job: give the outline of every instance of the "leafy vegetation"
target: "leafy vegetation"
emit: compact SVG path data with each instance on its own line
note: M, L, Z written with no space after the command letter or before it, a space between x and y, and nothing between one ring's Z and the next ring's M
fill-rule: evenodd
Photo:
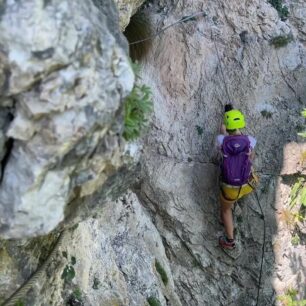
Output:
M294 234L296 235L292 236L291 243L293 246L296 246L300 244L300 236L299 238L298 234Z
M82 299L82 293L80 289L80 287L79 289L78 287L74 289L73 293L74 297L80 300Z
M161 304L159 300L157 298L153 297L149 297L147 300L147 302L148 302L150 306L161 306Z
M278 11L279 16L283 21L287 19L289 14L289 11L287 6L283 5L283 0L271 0L267 1Z
M288 289L285 295L281 296L278 297L278 300L281 301L284 306L306 306L306 300L302 300L298 301L297 298L298 291L295 289Z
M70 263L66 265L62 273L61 278L64 279L65 282L70 283L73 279L75 276L75 271L73 265L77 264L76 263L76 258L73 256L71 256L71 258ZM67 252L63 251L62 253L63 257L67 259L68 261L68 256Z
M93 286L91 287L95 290L98 290L100 285L100 280L98 278L94 277Z
M65 280L65 282L71 282L75 276L75 271L73 267L74 266L69 265L65 265L67 266L65 267L62 273L61 278Z
M161 264L157 259L155 262L155 266L157 271L160 275L163 282L165 286L168 284L168 277L164 269Z
M288 227L290 227L294 230L299 222L303 222L306 221L305 215L306 205L306 185L305 178L299 177L292 187L289 197L289 207L282 210L281 215L281 219L286 223ZM297 243L297 238L292 240L292 244Z
M262 110L261 113L261 114L264 118L268 118L267 119L272 117L272 112L266 110Z
M128 141L136 139L140 136L142 131L147 127L148 123L148 117L152 109L152 95L151 90L148 86L139 84L139 65L133 64L134 71L136 76L135 84L133 89L131 93L126 99L124 105L124 128L123 137Z
M84 304L82 292L80 288L78 287L76 287L70 295L66 303L67 306L84 306Z
M19 299L15 304L15 306L25 306L24 302L23 301Z
M296 204L301 203L301 205L306 206L306 195L305 182L305 178L301 177L299 177L293 186L290 193L290 201L289 206L291 210Z
M285 46L293 40L293 36L290 34L286 35L280 35L275 37L270 40L270 44L274 46L276 48L280 48Z
M301 176L297 178L292 186L289 197L289 207L282 210L281 214L281 218L287 225L294 229L292 233L293 235L291 241L292 245L297 246L300 242L300 238L298 234L299 229L297 225L300 222L306 222L305 212L306 214L306 178ZM302 153L301 160L302 166L305 162L306 152ZM306 108L301 114L306 118ZM302 132L299 136L306 137Z
M196 129L199 136L202 136L204 131L202 127L197 125L196 124Z
M306 205L306 181L304 177L299 177L293 186L290 195L290 202L289 206L291 210L295 205L300 205L300 207L299 211L295 214L295 218L299 221L303 222L306 221L305 215ZM303 152L301 158L301 162L303 166L304 162L305 164L306 152ZM306 118L306 109L305 109L301 112L302 116ZM302 133L299 133L300 136L305 137L306 137L306 131Z

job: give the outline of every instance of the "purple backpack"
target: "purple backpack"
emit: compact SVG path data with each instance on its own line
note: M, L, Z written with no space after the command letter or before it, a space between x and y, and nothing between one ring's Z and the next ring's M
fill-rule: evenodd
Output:
M221 167L222 175L222 179L224 183L235 186L240 186L247 183L249 179L251 172L251 168L252 164L250 158L250 151L251 153L250 142L248 136L242 135L231 135L224 138L222 146L223 160Z

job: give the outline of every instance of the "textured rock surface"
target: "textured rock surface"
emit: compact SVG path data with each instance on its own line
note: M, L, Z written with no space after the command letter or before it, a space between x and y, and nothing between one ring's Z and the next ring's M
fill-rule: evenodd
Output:
M124 49L119 46L115 37L119 33L112 33L107 26L114 17L115 8L110 4L108 16L103 15L91 1L28 1L22 4L18 1L11 1L2 4L3 12L0 25L2 90L3 112L9 118L3 118L0 147L3 147L4 136L8 144L2 164L3 173L0 190L0 236L15 238L45 234L54 229L64 218L64 210L74 210L73 200L82 198L83 203L90 201L90 197L124 164L120 133L122 129L121 108L123 99L132 89L134 78ZM13 104L6 107L8 98L12 99ZM73 203L67 208L67 203Z
M129 23L130 19L131 16L136 13L137 9L146 1L143 0L114 0L117 6L119 11L120 23L120 27L123 31Z
M147 305L147 297L156 297L162 305L255 305L263 240L263 220L254 194L239 202L235 209L236 236L242 249L242 255L235 261L220 250L216 239L223 231L218 219L218 168L215 162L214 140L222 118L222 106L228 100L223 82L221 66L229 89L230 98L246 115L248 125L246 131L258 139L256 166L261 178L258 194L265 217L266 229L265 253L259 305L279 304L275 296L285 294L288 288L298 288L300 298L306 298L305 285L305 223L287 223L291 188L298 176L305 173L305 165L300 157L306 146L297 135L304 123L299 113L306 104L306 62L304 18L306 9L304 1L288 1L291 16L287 22L280 21L277 11L264 1L169 1L165 0L147 7L157 29L200 10L204 10L208 16L177 25L155 40L152 49L144 64L143 80L154 90L154 114L152 118L152 127L143 142L142 174L134 191L116 202L106 201L110 197L119 197L122 187L135 176L126 168L107 178L101 189L91 194L100 184L100 180L86 181L89 160L85 165L73 201L66 208L66 218L61 225L86 219L91 214L95 217L81 222L77 228L68 232L65 241L49 264L44 275L24 297L24 305ZM35 272L50 251L57 235L51 234L42 238L12 241L0 241L0 296L7 297ZM102 168L105 159L99 159L106 148L108 158L113 164L113 156L121 156L111 135L102 140L103 145L97 147L95 167ZM14 126L15 118L11 124L10 109L22 103L9 95L1 100L5 109L0 122L3 129ZM271 38L291 33L294 40L284 47L276 50L270 43ZM123 13L133 11L128 2L116 2L121 11L121 26L131 17ZM58 164L55 170L69 165L75 167L77 149ZM155 265L156 258L161 264L170 280L165 287ZM297 234L300 240L295 246L291 238ZM103 2L96 0L96 5L103 11ZM15 96L31 97L31 93L20 93ZM6 71L5 61L1 61L1 70ZM125 42L117 38L117 43L124 47ZM217 46L222 64L218 62ZM118 31L114 30L113 36L118 37ZM22 129L23 134L28 135L27 129ZM47 176L54 173L46 170Z
M279 213L286 207L293 180L288 184L285 174L294 175L303 171L300 159L303 148L297 135L303 123L299 113L306 104L306 51L304 45L303 13L306 7L304 2L290 2L290 7L294 11L288 21L282 23L276 10L264 1L195 1L188 3L179 0L175 7L169 7L169 2L164 2L168 12L166 16L154 15L156 23L166 26L183 16L187 16L202 9L207 13L207 17L188 22L166 31L160 38L156 38L152 52L146 59L144 81L154 87L154 112L152 129L145 143L145 153L143 157L143 179L140 194L142 199L151 210L158 229L162 234L171 265L175 286L183 305L254 305L256 300L263 238L263 224L256 198L252 195L240 202L235 212L236 236L242 246L242 254L235 262L218 248L217 240L223 229L218 223L218 169L215 163L214 141L222 119L223 106L229 99L247 115L247 132L257 138L257 157L255 165L261 177L261 183L257 192L265 215L266 235L263 277L259 305L271 305L276 302L276 295L284 294L288 288L299 288L299 298L305 297L305 247L303 238L297 247L291 245L292 231L280 224ZM270 43L271 38L291 33L295 39L283 48L275 49ZM221 69L228 87L230 98L227 97ZM217 49L222 63L218 62ZM155 11L160 11L161 5Z
M174 285L169 264L160 235L134 194L129 194L115 202L109 202L101 211L103 217L91 219L82 222L72 231L67 232L64 241L58 249L57 254L48 266L40 281L36 283L35 290L27 293L22 301L27 305L82 305L99 305L103 306L122 305L147 305L148 297L156 297L164 305L170 304L178 306L182 305L174 291ZM10 290L17 289L22 279L27 279L33 267L38 265L32 258L38 258L43 255L32 250L33 245L40 241L32 241L32 246L24 242L23 254L26 265L22 268L16 269L16 262L11 264L12 259L20 250L17 245L13 249L8 242L2 250L2 260L5 264L4 275L12 281L11 274L19 281L11 284ZM161 276L156 268L156 261L158 261L166 273L168 278L167 285L163 283ZM71 277L64 271L68 267L73 270L75 276ZM5 277L1 277L3 287L5 287ZM0 291L0 296L6 293ZM45 239L44 244L49 240ZM72 304L78 302L82 304Z

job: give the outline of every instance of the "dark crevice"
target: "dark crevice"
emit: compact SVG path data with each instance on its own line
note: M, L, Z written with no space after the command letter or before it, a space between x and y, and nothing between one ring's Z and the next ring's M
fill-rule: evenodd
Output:
M13 149L14 141L14 139L13 138L9 138L6 143L5 146L5 151L6 151L4 156L1 162L1 170L0 184L2 183L4 175L5 169L9 160L9 158Z
M136 14L131 17L130 22L123 33L127 39L129 43L133 43L137 41L140 41L149 37L153 34L152 33L150 18L140 9ZM152 40L148 40L129 46L129 50L130 56L133 61L141 61L147 55L149 51L152 46Z

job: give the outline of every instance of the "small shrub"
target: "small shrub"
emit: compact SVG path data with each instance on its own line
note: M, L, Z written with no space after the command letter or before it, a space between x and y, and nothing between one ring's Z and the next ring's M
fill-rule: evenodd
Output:
M163 282L165 286L168 284L168 277L164 269L158 260L155 261L155 266L157 271L160 275Z
M124 129L123 136L127 141L135 139L139 137L141 133L148 124L148 116L152 109L151 89L148 86L139 84L139 66L133 65L136 77L135 84L133 89L131 93L126 99L124 105Z
M99 289L100 283L99 279L95 277L94 278L93 284L92 288L95 290Z
M67 306L84 306L83 295L82 297L82 292L79 287L76 287L70 295L66 303Z
M288 289L285 295L279 296L277 299L282 302L283 305L286 306L306 306L306 300L297 300L297 296L298 292L296 289Z
M149 297L147 300L147 302L148 302L150 306L161 306L161 304L159 300L157 298L153 297Z
M15 306L25 306L24 302L23 301L19 299L15 304Z
M82 293L80 289L80 287L79 289L78 287L74 289L73 294L75 297L76 298L80 300L82 299Z
M290 35L280 35L275 37L270 40L270 44L274 46L277 49L285 46L293 40L293 39L292 35L288 34Z
M261 113L261 114L263 117L268 119L272 117L272 113L271 112L266 110L262 110Z
M202 135L204 131L203 128L197 125L196 124L196 129L199 136L201 136Z
M67 264L63 271L61 277L66 282L71 282L75 276L75 271L73 267L74 266L68 265Z
M285 21L288 17L289 13L288 8L287 6L283 5L283 0L269 0L269 3L277 10L278 14L281 19L281 20Z
M300 204L303 206L306 206L306 193L305 188L306 190L306 183L304 178L302 177L300 177L294 184L291 190L290 195L290 201L289 206L291 210L295 205L299 203Z
M75 271L73 267L76 263L76 258L75 256L71 256L70 262L71 263L67 264L62 273L61 278L65 280L65 282L71 282L74 277L75 277ZM63 257L67 259L68 261L68 253L65 251L62 252Z
M299 136L306 138L306 131L298 133ZM301 113L304 118L306 118L306 109L304 109ZM303 129L305 130L305 126Z
M72 256L71 257L71 264L74 265L76 264L76 257Z
M292 237L291 242L291 244L294 246L296 246L300 244L300 237L296 234Z

